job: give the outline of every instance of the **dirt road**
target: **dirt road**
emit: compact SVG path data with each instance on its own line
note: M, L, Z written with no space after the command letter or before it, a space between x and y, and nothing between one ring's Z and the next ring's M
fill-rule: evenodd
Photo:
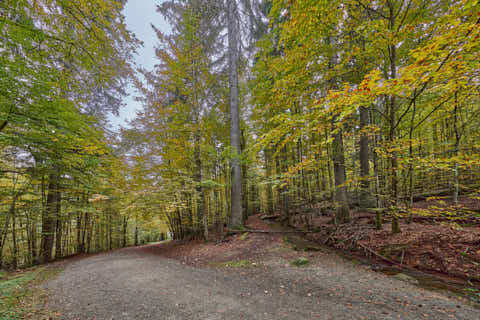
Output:
M448 298L442 294L425 290L405 281L374 272L363 266L348 261L332 253L325 253L317 257L307 267L296 267L281 259L268 259L243 268L195 268L161 256L149 253L141 248L129 248L83 258L66 264L65 270L45 285L51 292L50 307L60 311L62 319L225 319L233 320L248 319L470 319L480 319L480 311L455 299Z

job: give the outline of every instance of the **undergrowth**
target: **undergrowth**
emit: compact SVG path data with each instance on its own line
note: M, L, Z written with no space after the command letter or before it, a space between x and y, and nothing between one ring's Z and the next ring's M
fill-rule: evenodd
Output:
M41 291L39 288L39 284L57 273L58 269L51 266L46 267L40 267L27 270L9 273L0 270L0 320L9 320L24 319L27 314L31 317L32 313L43 312L43 310L35 310L37 306L35 306L25 300L30 300L36 295L40 295Z

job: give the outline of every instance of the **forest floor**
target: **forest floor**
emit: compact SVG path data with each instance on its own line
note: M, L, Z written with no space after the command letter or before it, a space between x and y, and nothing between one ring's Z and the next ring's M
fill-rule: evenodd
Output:
M241 233L226 238L221 242L171 242L117 250L100 254L76 258L64 262L63 271L43 285L50 293L48 308L61 319L295 319L478 319L478 307L451 291L430 290L422 287L417 279L403 273L393 276L372 270L371 266L352 259L348 259L329 248L306 240L302 237L292 233L287 234ZM249 219L248 227L254 229L275 228L263 221L257 215Z
M460 284L470 284L480 289L480 199L462 198L454 211L450 200L439 200L421 201L414 204L414 213L409 224L407 216L400 220L401 233L391 234L391 219L386 215L382 230L377 230L375 224L375 215L367 212L357 211L353 213L353 223L338 227L328 224L330 217L320 217L313 220L313 229L318 232L308 234L307 238L316 242L327 244L362 259L379 262L387 265L392 269L425 272L443 278L448 282L456 282ZM296 228L305 228L300 223Z

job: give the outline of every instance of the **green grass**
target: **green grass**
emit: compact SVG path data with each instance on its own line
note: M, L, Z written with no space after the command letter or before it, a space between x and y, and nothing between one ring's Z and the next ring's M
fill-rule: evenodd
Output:
M464 291L467 295L471 301L473 301L477 303L480 303L480 290L476 288L465 288Z
M248 235L248 232L243 233L240 237L240 240L244 241L244 239L245 241Z
M8 275L4 275L0 281L0 320L15 319L21 319L21 315L18 310L17 306L24 297L29 293L28 284L35 279L39 271L32 271L19 274Z
M256 267L260 265L254 262L251 262L247 260L239 260L237 261L230 261L216 264L221 267L237 268L241 268Z
M233 226L232 225L231 230L240 231L244 231L248 229L244 226Z
M0 320L11 320L22 319L24 314L28 312L27 307L21 302L39 292L37 285L57 273L58 269L51 267L40 267L20 272L8 273L1 271L0 274Z
M298 267L308 265L310 262L310 260L304 257L299 257L297 258L291 262L291 264Z

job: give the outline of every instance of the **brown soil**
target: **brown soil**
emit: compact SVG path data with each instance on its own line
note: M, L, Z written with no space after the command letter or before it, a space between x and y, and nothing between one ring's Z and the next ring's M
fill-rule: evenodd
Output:
M222 241L215 241L205 242L200 240L188 241L172 241L162 244L162 246L152 245L140 248L149 253L178 260L188 265L203 266L214 265L220 263L243 260L264 258L272 252L279 253L274 249L283 246L282 234L278 233L238 233L227 237ZM272 225L260 219L260 214L249 218L246 224L248 229L265 230L272 230ZM215 235L211 238L218 238Z

